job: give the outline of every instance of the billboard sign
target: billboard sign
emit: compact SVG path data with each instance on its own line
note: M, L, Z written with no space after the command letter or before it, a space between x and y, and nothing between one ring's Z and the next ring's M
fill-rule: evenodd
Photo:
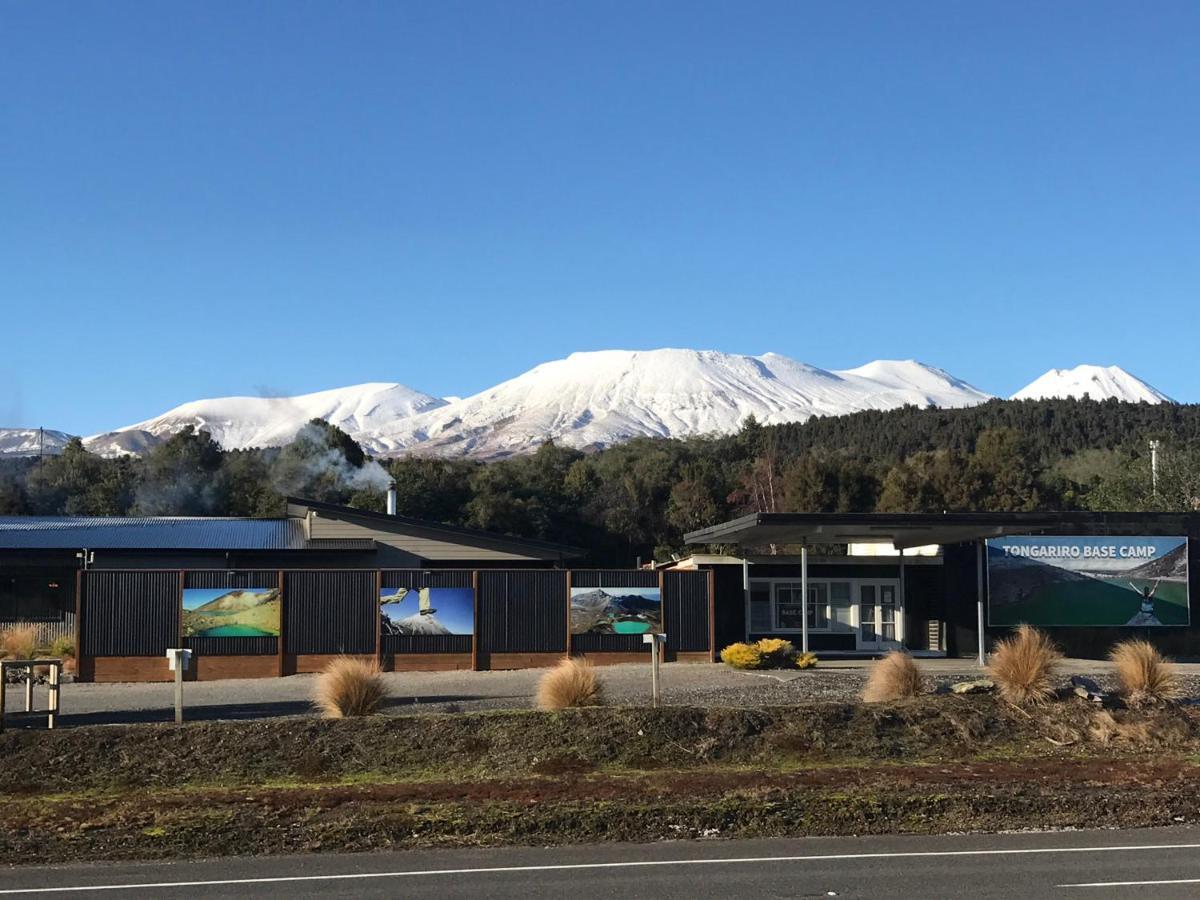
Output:
M572 634L600 633L605 634L634 634L663 633L661 592L658 587L601 587L572 587L570 617Z
M380 592L381 631L383 635L470 635L474 633L474 592L472 588L429 587L417 589L383 587Z
M280 593L278 587L251 587L247 588L188 588L183 590L182 605L182 623L184 637L278 637L280 633Z
M987 540L987 559L989 625L1004 627L1025 623L1037 626L1121 626L1140 627L1185 626L1190 622L1188 588L1188 545L1186 537L1076 536L1021 536Z

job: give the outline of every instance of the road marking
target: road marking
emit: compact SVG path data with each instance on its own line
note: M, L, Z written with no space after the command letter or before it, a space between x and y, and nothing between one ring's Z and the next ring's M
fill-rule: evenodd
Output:
M350 880L456 875L567 871L603 869L703 865L755 864L787 862L840 861L874 859L922 858L1146 851L1157 850L1200 849L1200 843L1042 848L985 849L973 850L877 852L780 856L655 860L635 860L616 862L508 866L313 875L278 876L166 882L109 884L0 889L0 895L18 895L121 890L137 890Z
M1071 883L1056 885L1061 888L1098 888L1165 885L1192 884L1200 884L1200 878L1192 878L1190 879L1156 880L1140 881L1110 882L1080 883Z

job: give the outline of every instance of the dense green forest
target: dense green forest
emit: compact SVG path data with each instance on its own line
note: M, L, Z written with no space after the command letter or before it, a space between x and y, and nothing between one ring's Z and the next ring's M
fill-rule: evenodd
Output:
M401 514L587 547L596 562L620 564L682 551L684 533L751 511L893 511L1091 509L1196 509L1200 500L1200 406L1128 404L1087 400L995 401L963 410L899 408L768 427L748 419L737 434L713 438L634 440L590 455L546 443L530 454L488 464L414 456L375 461L342 431L316 419L286 448L223 452L205 433L182 432L141 458L104 459L87 453L76 440L55 458L0 460L0 515L280 515L289 494L382 511L388 479L396 481ZM1148 441L1161 440L1158 490L1152 489Z

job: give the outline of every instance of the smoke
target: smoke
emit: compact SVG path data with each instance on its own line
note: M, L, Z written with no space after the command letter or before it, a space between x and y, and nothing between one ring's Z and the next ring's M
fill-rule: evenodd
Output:
M346 448L330 445L331 434L319 426L309 423L302 427L292 442L280 452L271 469L271 479L275 490L284 495L301 495L319 499L362 490L386 491L390 480L387 471L374 459L365 459L360 466L348 459Z

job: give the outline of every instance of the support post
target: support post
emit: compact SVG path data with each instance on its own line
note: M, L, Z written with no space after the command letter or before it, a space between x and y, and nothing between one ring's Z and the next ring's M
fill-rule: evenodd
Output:
M808 619L809 603L810 605L808 578L808 557L807 544L801 546L801 578L803 602L802 629L802 653L809 653Z
M25 670L24 696L25 704L25 712L29 713L33 711L33 686L35 674L34 673L34 667L31 663Z
M905 554L904 548L899 548L899 573L898 606L895 617L896 638L903 648L905 645L906 635L904 625L905 620L906 590Z
M5 705L7 689L7 667L5 663L0 660L0 732L4 731L5 711Z
M985 562L984 543L980 540L977 544L977 618L978 645L977 662L980 667L986 666L986 647L984 597L984 568Z
M660 655L660 648L666 645L666 635L662 633L649 633L643 635L643 642L651 646L651 674L652 696L652 706L656 708L659 706Z
M176 724L183 724L183 666L181 660L177 660L174 673L174 692L175 720Z
M751 599L749 568L748 561L744 554L744 548L741 548L743 552L742 565L745 621L745 633L744 638L747 642L750 640L751 618Z

